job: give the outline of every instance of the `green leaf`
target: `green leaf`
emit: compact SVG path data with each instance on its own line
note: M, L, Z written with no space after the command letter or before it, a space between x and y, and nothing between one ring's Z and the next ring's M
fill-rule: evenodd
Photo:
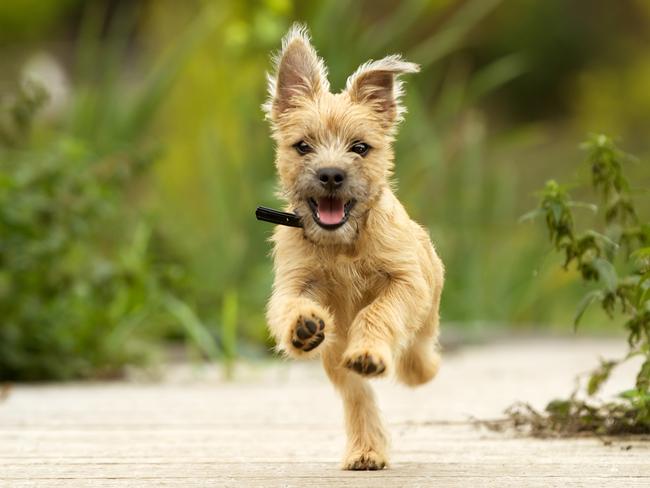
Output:
M577 208L582 208L587 209L593 212L593 213L597 213L598 209L598 206L594 204L583 202L574 201L570 201L566 203L568 207Z
M533 220L538 217L544 214L545 213L543 209L542 208L538 208L528 212L521 216L518 220L519 223L522 223L526 221Z
M548 403L545 409L548 413L553 415L563 417L567 416L570 412L571 406L571 402L567 400L559 400L555 399Z
M198 349L202 351L209 359L216 360L220 356L214 339L209 330L197 316L192 308L185 302L180 300L171 294L167 294L164 303L171 314L183 327Z
M618 276L616 270L611 262L603 258L596 258L593 262L594 268L598 271L599 279L605 286L607 290L611 292L615 292L618 284Z
M563 208L561 204L555 202L551 202L550 204L550 208L552 212L554 220L556 224L560 222L563 211Z
M650 356L648 356L642 366L637 376L636 383L637 388L642 391L649 392L650 394Z
M603 234L593 230L589 230L584 233L600 240L613 250L617 250L620 246L610 238Z
M589 395L593 395L599 390L602 385L609 377L612 370L619 362L611 360L609 361L601 360L601 364L592 374L589 380L587 387L587 392Z
M601 290L592 290L583 297L579 303L574 317L574 333L577 328L580 320L588 307L596 300L601 300L605 297Z
M634 388L619 393L617 396L624 399L631 401L633 403L646 402L650 402L650 393Z
M634 399L638 397L640 393L637 389L630 389L619 393L617 396L621 398L627 399L629 400Z

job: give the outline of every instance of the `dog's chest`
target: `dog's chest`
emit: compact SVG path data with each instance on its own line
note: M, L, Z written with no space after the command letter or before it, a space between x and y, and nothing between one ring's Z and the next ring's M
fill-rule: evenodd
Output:
M353 259L345 257L333 258L330 262L322 263L323 284L327 294L331 300L340 305L345 304L354 308L364 306L376 296L384 284L388 281L386 273L362 259Z

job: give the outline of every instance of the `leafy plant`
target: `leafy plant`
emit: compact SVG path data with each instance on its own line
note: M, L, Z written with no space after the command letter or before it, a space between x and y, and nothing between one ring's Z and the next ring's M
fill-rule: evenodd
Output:
M122 43L110 41L102 47L88 40L97 37L95 27L84 27L80 66L71 107L60 119L48 125L37 121L38 110L47 99L46 89L32 82L21 83L15 95L5 95L6 110L0 111L0 380L36 380L93 377L112 377L122 374L126 365L145 363L169 337L186 338L205 356L215 357L219 354L213 334L193 312L189 282L183 261L153 217L143 212L136 191L160 150L149 136L151 120L195 38L202 33L202 25L189 31L134 95L118 89L119 62L124 52ZM122 31L112 37L127 38Z
M147 249L151 230L144 224L132 235L124 236L125 226L119 222L117 193L130 174L140 170L130 157L113 160L96 161L91 147L78 140L64 136L38 150L25 147L24 142L38 107L44 99L41 88L22 88L10 111L13 116L3 124L3 140L8 144L0 160L0 305L2 317L0 328L0 378L26 380L114 374L125 364L143 358L137 341L125 340L136 325L147 314L152 288L159 286L162 276L152 272L152 263ZM123 235L116 245L105 245L119 235Z
M593 135L582 146L586 151L592 186L598 196L601 206L576 202L572 200L567 188L551 180L540 193L540 206L523 218L543 217L549 232L549 238L554 248L564 256L564 269L575 266L583 281L596 284L595 288L588 292L577 307L574 324L577 328L586 309L597 302L611 319L622 315L628 338L629 352L623 359L603 361L591 374L586 386L586 400L580 399L577 389L569 399L550 402L544 415L527 406L511 410L510 415L516 426L529 425L536 434L552 432L571 434L587 431L603 434L650 433L650 224L641 221L634 206L631 187L623 172L624 164L634 159L619 149L610 138L603 135ZM640 355L643 361L632 388L620 393L616 401L603 403L593 399L616 366L622 362ZM576 228L574 210L580 206L596 211L602 219L602 232L589 229L580 233Z

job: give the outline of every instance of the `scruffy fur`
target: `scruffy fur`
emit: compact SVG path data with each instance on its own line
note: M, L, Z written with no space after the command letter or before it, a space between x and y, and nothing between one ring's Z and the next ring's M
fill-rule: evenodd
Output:
M387 438L368 379L394 373L401 382L415 387L434 378L440 361L437 349L439 301L443 284L443 267L425 230L410 219L392 191L390 181L393 165L392 143L404 110L399 100L402 92L400 74L418 72L418 66L395 55L364 64L348 79L345 90L330 94L325 65L313 49L305 28L297 24L286 35L269 81L269 100L264 106L277 147L276 164L287 209L300 214L304 228L277 227L273 236L275 281L267 312L268 325L280 351L292 358L321 357L325 371L343 398L348 444L342 467L353 470L373 470L387 467ZM336 193L342 200L355 200L347 222L334 231L319 227L308 205L309 197L322 196L323 190L317 176L318 169L336 167L345 172L345 183ZM350 151L351 145L361 140L371 147L365 156ZM305 140L312 152L300 155L294 145Z

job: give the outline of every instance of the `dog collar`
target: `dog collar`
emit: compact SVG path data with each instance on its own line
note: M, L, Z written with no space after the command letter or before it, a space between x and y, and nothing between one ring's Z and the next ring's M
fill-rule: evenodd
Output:
M291 227L303 227L300 217L297 214L293 213L284 212L265 207L258 206L255 213L257 220L258 220Z

